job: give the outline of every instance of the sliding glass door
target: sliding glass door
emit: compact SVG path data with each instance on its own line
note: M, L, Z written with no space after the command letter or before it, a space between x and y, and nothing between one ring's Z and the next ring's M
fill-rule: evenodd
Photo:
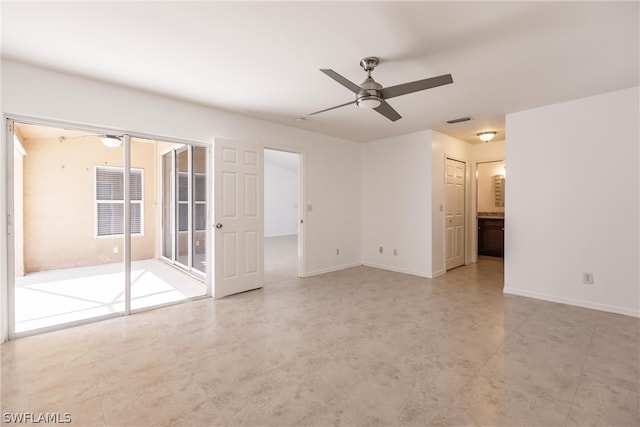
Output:
M206 257L207 239L207 230L206 226L207 214L207 148L188 145L174 148L163 154L162 164L163 200L163 257L186 271L199 277L204 277L207 273Z
M6 134L8 179L6 183L10 224L9 236L8 303L10 338L57 329L103 318L126 315L137 310L208 295L207 242L208 182L208 149L187 144L138 138L127 135L111 136L95 131L32 123L18 123L8 120Z
M129 191L125 191L125 142L123 137L106 140L98 133L9 121L7 138L10 179L7 183L7 192L12 195L8 208L11 216L15 219L10 237L10 273L8 290L10 298L10 335L27 334L94 319L121 315L126 311L125 272L126 245L124 221L125 215L125 193L131 194L133 213L139 206L141 170L132 170ZM133 233L140 232L137 220L131 227Z
M193 256L190 244L193 238L195 219L191 219L195 213L194 203L193 158L196 147L190 145L136 138L132 138L131 149L131 165L154 171L153 176L146 176L144 214L144 234L150 239L132 234L131 305L132 310L154 306L206 295L206 270L199 271L193 270ZM203 161L206 169L206 147ZM201 243L203 250L206 246L206 239ZM205 198L204 210L205 216L207 207ZM154 257L154 253L159 253L161 257ZM158 242L152 246L149 241Z

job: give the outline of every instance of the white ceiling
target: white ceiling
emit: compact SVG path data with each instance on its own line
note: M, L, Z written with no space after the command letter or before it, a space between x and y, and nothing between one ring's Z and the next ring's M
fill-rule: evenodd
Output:
M474 2L13 2L2 2L2 56L12 59L192 101L254 117L356 141L366 141L430 128L473 143L477 131L498 130L497 139L504 139L504 114L639 85L639 2ZM317 70L329 67L359 85L366 77L358 61L365 56L378 56L382 61L372 76L385 87L451 72L455 83L389 100L390 104L404 117L394 124L372 110L362 110L352 105L295 121L309 113L354 100L352 93ZM470 115L474 120L449 126L446 120Z

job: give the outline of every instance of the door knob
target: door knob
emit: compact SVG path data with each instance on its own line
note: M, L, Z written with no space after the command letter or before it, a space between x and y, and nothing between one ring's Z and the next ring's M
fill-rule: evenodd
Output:
M224 225L220 223L216 223L215 227L217 228L215 229L221 229L223 226Z

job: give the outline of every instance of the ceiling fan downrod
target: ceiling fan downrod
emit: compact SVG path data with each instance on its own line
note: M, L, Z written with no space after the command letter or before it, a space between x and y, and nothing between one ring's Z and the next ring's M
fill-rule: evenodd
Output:
M360 108L371 109L379 107L382 104L383 100L379 92L382 86L374 80L371 74L374 68L378 65L379 61L377 57L366 57L361 60L360 64L367 73L367 77L364 82L360 85L361 89L357 94L356 103Z

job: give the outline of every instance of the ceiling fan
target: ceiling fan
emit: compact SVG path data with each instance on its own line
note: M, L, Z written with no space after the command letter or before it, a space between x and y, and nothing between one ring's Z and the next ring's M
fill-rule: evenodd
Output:
M394 122L401 118L400 114L389 105L385 100L395 97L432 88L453 83L452 74L447 74L385 88L374 80L371 74L372 70L380 63L377 57L366 57L360 61L360 64L367 73L367 77L363 83L359 85L355 84L331 69L319 69L325 74L356 94L356 99L350 102L315 112L308 115L313 115L356 103L361 108L373 109L387 118Z

